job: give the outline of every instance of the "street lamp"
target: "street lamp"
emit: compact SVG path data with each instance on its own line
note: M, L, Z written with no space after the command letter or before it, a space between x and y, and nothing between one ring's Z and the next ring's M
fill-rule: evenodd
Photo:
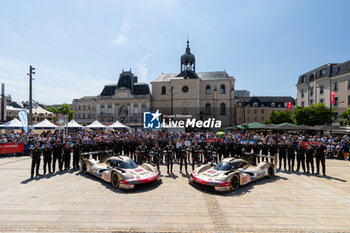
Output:
M29 75L29 126L32 126L32 79L33 81L32 75L35 74L35 68L31 66L29 68L29 73L26 75Z

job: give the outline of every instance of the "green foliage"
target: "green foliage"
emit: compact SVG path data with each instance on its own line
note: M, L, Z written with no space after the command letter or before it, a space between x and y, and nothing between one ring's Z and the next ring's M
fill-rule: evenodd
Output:
M316 104L312 104L311 106L302 108L304 107L297 106L293 117L296 123L296 124L301 125L301 124L313 126L318 125L322 125L329 124L329 125L333 122L333 118L337 115L336 114L333 109L327 107L322 103L318 103Z
M350 104L345 111L340 115L340 118L346 119L346 120L345 124L349 126L350 124Z
M74 117L74 113L75 111L70 109L69 105L65 103L61 105L62 106L57 108L51 107L44 108L48 111L52 112L56 114L67 115L69 115L69 120L72 120Z
M276 113L277 112L272 111L272 113L270 115L269 120L266 121L265 124L273 124L290 123L294 123L292 119L292 115L291 111L280 111Z

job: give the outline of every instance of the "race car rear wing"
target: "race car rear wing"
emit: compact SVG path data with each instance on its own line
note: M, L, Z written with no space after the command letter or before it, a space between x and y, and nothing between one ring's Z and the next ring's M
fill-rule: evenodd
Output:
M261 154L247 153L243 153L242 158L249 162L250 164L255 166L257 165L256 162L256 157L259 157L268 159L272 159L273 161L274 166L276 167L277 163L277 160L278 156L266 155Z
M100 162L102 162L107 158L113 155L113 150L98 150L100 151L86 152L82 152L81 155L80 161L81 161L83 156L86 155L98 155L98 158Z

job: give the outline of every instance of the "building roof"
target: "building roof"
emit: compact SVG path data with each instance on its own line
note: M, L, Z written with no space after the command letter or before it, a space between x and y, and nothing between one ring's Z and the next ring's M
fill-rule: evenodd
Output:
M305 73L299 76L298 80L297 85L310 82L321 78L328 77L335 77L341 75L345 73L350 73L350 60L342 63L331 63L325 64L312 70Z
M241 103L244 103L245 106L249 106L255 103L257 103L259 107L264 106L271 106L272 103L274 103L276 107L279 105L281 105L281 107L284 107L284 104L290 102L293 104L291 105L295 105L295 100L293 97L287 96L253 96L251 97L236 97L237 101Z
M209 80L228 79L234 79L234 77L230 76L225 72L227 71L215 71L211 72L200 72L196 73L200 79L205 80ZM163 73L155 80L150 83L159 82L166 82L170 80L171 79L183 79L183 77L178 77L178 74L174 73Z

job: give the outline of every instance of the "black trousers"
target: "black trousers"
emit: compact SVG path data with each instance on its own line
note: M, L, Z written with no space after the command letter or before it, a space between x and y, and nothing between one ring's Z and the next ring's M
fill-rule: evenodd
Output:
M322 168L323 174L325 177L326 173L325 160L325 156L317 156L316 154L316 160L317 172L319 175L320 165L321 162Z
M51 164L52 158L51 160L51 155L44 155L44 162L43 166L44 174L46 174L46 167L48 168L48 172L51 173Z
M62 170L62 155L60 154L55 154L53 155L52 168L52 172L55 172L56 162L57 160L58 164L58 168L61 172Z
M35 176L34 175L34 171L35 169L36 175L39 175L40 158L41 157L34 157L34 155L32 159L31 170L31 177Z
M199 164L199 155L192 155L192 171L194 171L195 165L195 164Z
M290 171L294 171L294 165L295 159L295 155L292 155L288 154L288 170Z
M286 154L279 154L279 169L281 169L282 165L282 161L283 159L284 169L285 171L286 169Z
M180 157L180 172L182 172L182 167L184 163L185 170L187 174L187 157L188 156L184 155Z
M169 174L169 170L171 174L173 171L172 172L173 168L173 157L171 155L167 155L166 157L167 171Z
M79 168L79 154L75 154L74 152L73 157L73 169L78 168Z
M70 153L68 154L64 154L64 158L63 161L64 159L65 170L69 170L70 168L71 154Z
M158 158L153 158L153 164L155 164L159 172L160 172L160 159Z
M306 159L306 164L308 174L310 171L310 169L309 169L311 165L312 174L314 174L314 161L313 156L307 156Z
M297 170L298 172L300 168L300 164L301 164L304 172L306 172L305 167L305 156L303 155L297 155Z

